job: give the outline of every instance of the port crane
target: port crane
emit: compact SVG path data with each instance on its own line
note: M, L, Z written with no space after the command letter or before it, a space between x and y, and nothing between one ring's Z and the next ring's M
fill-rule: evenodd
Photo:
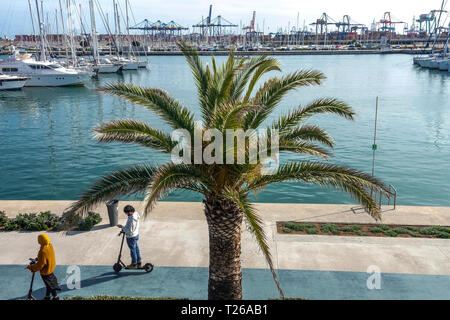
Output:
M385 12L382 19L379 22L378 20L378 25L380 25L380 27L378 27L378 31L386 32L387 33L391 35L391 34L395 32L395 24L403 24L406 22L400 21L393 21L392 19L391 12Z
M238 27L237 25L230 22L220 15L213 19L212 18L212 4L209 8L209 13L207 18L203 19L198 23L192 26L194 28L200 28L202 36L206 36L207 35L213 37L219 36L223 35L223 34L227 27L230 28Z
M334 24L336 25L338 34L337 39L339 40L343 40L344 35L347 33L353 32L357 32L358 29L362 29L361 30L365 29L365 25L353 21L353 23L352 24L352 20L349 15L344 15L342 19L343 20L336 23Z

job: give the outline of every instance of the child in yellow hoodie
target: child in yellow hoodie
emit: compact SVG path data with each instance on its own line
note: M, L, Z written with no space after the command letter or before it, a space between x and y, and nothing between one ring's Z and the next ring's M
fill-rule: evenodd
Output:
M40 234L38 237L38 242L41 246L36 259L38 261L34 264L32 264L27 267L31 272L35 272L40 271L41 276L44 283L46 287L46 295L44 300L50 300L50 294L52 294L54 300L60 300L56 292L56 291L61 289L58 284L57 278L53 273L56 265L55 256L54 250L49 237L45 234Z

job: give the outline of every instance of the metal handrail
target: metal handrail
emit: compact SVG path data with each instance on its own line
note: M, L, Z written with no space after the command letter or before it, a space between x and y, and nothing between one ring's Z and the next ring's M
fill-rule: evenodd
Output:
M380 209L382 204L383 194L384 194L386 199L388 200L388 205L392 204L391 203L391 197L393 200L393 208L395 211L397 199L397 192L396 188L392 185L390 185L389 184L388 189L385 193L381 191L376 191L375 195L375 199L377 199L378 196L379 205L378 203ZM377 193L379 192L379 196Z

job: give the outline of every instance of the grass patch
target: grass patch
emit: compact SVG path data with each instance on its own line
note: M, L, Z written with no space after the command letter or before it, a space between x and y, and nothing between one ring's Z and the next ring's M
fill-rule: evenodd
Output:
M395 237L412 238L431 238L450 239L450 227L448 226L401 225L365 224L357 224L316 222L281 222L277 222L277 229L279 233L305 234L314 235L332 235L355 236Z

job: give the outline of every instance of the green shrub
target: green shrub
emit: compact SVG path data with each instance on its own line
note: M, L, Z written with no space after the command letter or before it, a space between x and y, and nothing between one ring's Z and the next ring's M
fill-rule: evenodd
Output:
M88 231L92 229L94 226L102 221L100 214L93 212L88 212L88 213L87 217L81 220L78 225L78 230L84 231Z
M420 234L419 233L410 231L408 234L413 237L420 237Z
M397 237L398 234L395 232L391 230L388 230L383 232L386 236L393 237Z
M0 227L4 226L7 222L8 221L8 217L7 217L5 212L4 211L0 211Z
M315 227L315 225L310 223L305 223L303 224L304 228L311 228Z
M44 212L40 212L39 214L33 213L22 213L18 214L15 218L7 220L3 228L7 231L19 230L32 231L45 231L53 229L58 223L60 218L54 214L49 211Z
M428 227L426 228L421 228L419 232L424 235L434 235L438 232L432 227Z
M304 229L304 225L298 223L290 222L285 222L287 223L283 223L283 227L288 228L292 230L299 231L303 231Z
M396 228L394 228L390 230L398 234L407 234L410 232L407 229L399 227Z
M317 234L318 232L317 228L314 226L312 227L310 227L306 229L306 233L309 234Z
M292 231L292 229L287 228L283 228L283 232L286 233L291 233Z
M380 227L383 231L387 231L391 228L387 225L380 225Z
M446 232L446 230L447 228L440 226L432 226L431 228L439 232Z
M338 225L328 223L321 226L321 232L325 233L340 234Z
M450 235L446 232L439 232L436 236L439 238L449 239L450 237Z
M416 232L420 229L416 228L418 227L408 226L406 228L411 231Z
M359 236L367 236L367 234L361 231L357 231L356 234Z
M369 229L370 232L375 233L382 233L383 231L383 229L379 227L373 227Z
M355 233L359 231L361 231L362 227L358 225L353 225L351 226L346 226L341 228L341 231L346 232L355 232Z

